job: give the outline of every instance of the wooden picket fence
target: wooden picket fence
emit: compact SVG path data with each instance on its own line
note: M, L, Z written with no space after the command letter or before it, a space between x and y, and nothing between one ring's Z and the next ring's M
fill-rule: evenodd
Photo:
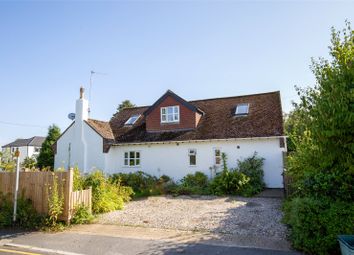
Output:
M63 172L20 172L19 187L19 196L31 200L34 207L39 214L48 214L48 202L50 191L53 186L54 180L57 180L59 194L61 194L64 198L63 212L60 219L69 222L73 215L76 206L82 204L91 210L92 204L92 192L91 188L86 190L77 191L73 191L73 169ZM0 172L0 193L13 198L16 174L7 172Z

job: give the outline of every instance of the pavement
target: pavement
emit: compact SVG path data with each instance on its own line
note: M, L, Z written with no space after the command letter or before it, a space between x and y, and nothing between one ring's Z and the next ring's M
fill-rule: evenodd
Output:
M258 255L262 254L287 255L292 255L301 254L284 247L280 247L280 249L271 249L264 247L247 247L240 245L240 243L229 242L215 238L211 238L207 233L175 231L174 230L148 229L125 226L125 227L98 225L83 225L71 228L63 232L52 233L44 232L18 232L7 235L4 232L0 233L0 255L8 254L39 255L52 255L56 254L67 255L81 255L79 254L94 255L98 254L113 255L138 255L142 254L146 255L175 254L201 254L205 255L214 254L233 254Z

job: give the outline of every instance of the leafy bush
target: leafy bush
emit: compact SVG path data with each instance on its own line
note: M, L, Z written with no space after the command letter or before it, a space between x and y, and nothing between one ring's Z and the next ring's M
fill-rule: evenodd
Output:
M217 174L215 178L211 181L210 186L210 188L213 194L218 195L239 195L243 193L244 187L248 185L250 178L248 177L244 174L239 172L235 169L226 169L221 172L222 173Z
M181 180L181 184L184 186L196 187L205 188L208 186L208 177L203 173L198 171L193 174L188 174Z
M58 221L59 217L62 213L64 208L64 198L63 194L59 192L59 190L57 178L58 177L53 174L52 176L53 180L53 184L50 188L49 186L48 194L49 192L48 203L48 216L46 221L46 225L51 228L54 229L58 227L59 226Z
M94 218L94 217L88 208L82 204L75 207L75 210L73 218L71 219L71 223L74 224L87 224L92 222Z
M122 185L131 187L134 192L134 197L143 197L153 195L158 195L162 194L161 186L166 180L168 181L172 180L167 176L163 176L159 179L144 172L138 171L139 172L125 173L121 173L113 174L111 178L111 182L114 183L120 182Z
M334 202L328 199L319 199L308 197L303 198L295 198L289 201L285 202L284 207L285 216L283 221L291 227L291 233L290 237L294 247L296 248L312 254L327 254L338 249L337 235L342 234L353 234L354 226L354 204L349 202L344 202L338 201Z
M238 167L237 167L239 172L244 174L250 178L250 179L247 185L244 189L244 194L250 196L256 194L260 192L265 188L265 184L263 178L264 177L263 166L264 158L258 157L256 151L253 156L249 157L242 161L238 160Z
M31 201L22 197L19 197L17 205L18 205L17 210L17 216L15 225L22 228L29 229L38 229L44 224L43 217L36 212L32 205ZM12 226L13 208L13 204L10 199L10 198L0 195L0 228L8 227Z
M120 209L124 208L123 207L125 202L130 200L130 196L133 194L133 190L129 187L125 187L121 185L120 181L114 182L109 181L104 175L102 171L95 171L88 176L85 180L85 187L92 186L92 199L93 209L92 207L94 213L102 213Z
M73 173L73 191L83 190L85 187L85 180L84 176L81 175L80 170L76 167L75 166Z
M0 228L11 226L12 221L13 209L13 205L10 200L6 197L4 195L0 194Z
M181 184L175 191L177 194L182 195L189 195L196 194L200 195L207 194L209 193L208 186L208 182L209 184L208 177L203 173L198 171L193 174L188 174L181 180Z

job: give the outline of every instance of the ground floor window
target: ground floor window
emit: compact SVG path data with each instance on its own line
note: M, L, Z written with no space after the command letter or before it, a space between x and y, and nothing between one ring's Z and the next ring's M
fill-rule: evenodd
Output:
M219 166L219 164L220 166L222 162L222 158L221 149L220 148L215 148L214 151L215 161L215 165Z
M127 166L140 166L140 152L138 151L129 151L124 153L124 165Z
M196 150L194 149L189 149L189 165L191 166L195 166L196 164Z

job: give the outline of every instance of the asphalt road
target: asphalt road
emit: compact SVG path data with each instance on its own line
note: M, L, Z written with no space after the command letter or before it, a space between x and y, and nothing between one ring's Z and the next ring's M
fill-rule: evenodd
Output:
M63 232L54 234L48 233L33 233L21 235L10 238L12 243L22 245L33 246L34 249L24 249L7 247L7 246L0 247L0 254L22 254L26 255L63 254L67 253L93 255L101 254L110 255L135 255L139 254L154 255L165 254L163 255L182 254L197 254L209 255L213 254L238 255L258 255L262 254L267 255L295 255L300 253L289 251L282 251L263 249L211 245L199 243L178 243L155 240L147 240L97 235L92 235ZM58 251L60 253L52 252L45 253L35 249L36 247L50 249ZM4 251L4 249L16 251ZM22 252L29 252L27 253L20 253Z

